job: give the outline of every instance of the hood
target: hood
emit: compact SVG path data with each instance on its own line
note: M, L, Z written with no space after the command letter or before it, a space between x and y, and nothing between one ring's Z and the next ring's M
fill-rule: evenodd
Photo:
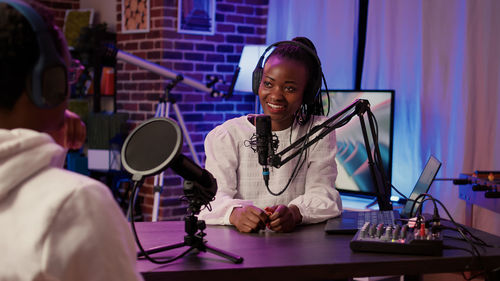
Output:
M51 166L56 166L61 167L64 162L65 150L60 146L55 143L49 135L26 129L18 129L10 130L0 129L0 200L2 200L9 192L18 187L20 183L42 169Z

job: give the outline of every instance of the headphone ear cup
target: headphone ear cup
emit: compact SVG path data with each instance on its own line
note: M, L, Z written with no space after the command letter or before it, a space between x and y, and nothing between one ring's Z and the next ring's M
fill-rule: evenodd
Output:
M263 73L263 68L258 65L257 65L252 74L252 90L255 95L258 95L260 85Z
M314 102L319 92L321 87L321 77L320 77L318 78L317 78L310 84L311 88L307 88L304 92L304 103L309 104L315 103ZM320 70L320 74L322 73Z
M65 101L68 94L67 73L67 67L64 58L58 52L53 38L49 30L49 27L42 17L28 4L20 1L1 0L0 3L6 3L23 15L30 25L35 34L39 52L38 58L34 65L29 78L31 79L27 85L27 92L34 104L41 108L50 108L58 105ZM59 37L64 38L62 33L57 29Z

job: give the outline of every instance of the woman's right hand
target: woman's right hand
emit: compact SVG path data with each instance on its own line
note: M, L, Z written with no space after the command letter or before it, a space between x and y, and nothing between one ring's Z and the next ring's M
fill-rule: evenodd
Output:
M267 223L269 219L265 211L261 210L261 209L251 205L247 206L234 208L231 214L229 219L230 223L234 225L240 232L256 232L262 229L265 229Z

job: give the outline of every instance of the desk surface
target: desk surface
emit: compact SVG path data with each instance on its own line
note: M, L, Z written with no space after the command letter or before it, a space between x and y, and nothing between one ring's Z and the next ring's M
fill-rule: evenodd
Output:
M470 254L462 250L444 250L443 257L384 254L351 252L349 245L352 235L329 235L324 232L325 223L301 226L293 233L275 233L270 231L248 234L239 233L233 226L208 226L206 230L208 245L244 258L243 264L235 264L222 257L209 252L193 253L171 263L160 265L152 263L144 259L138 260L138 267L146 280L283 280L320 280L351 277L395 275L465 271L465 268L478 269L480 265L474 263ZM184 221L172 221L170 222L150 222L136 223L139 237L145 249L184 242ZM495 248L484 248L481 252L482 267L490 270L500 266L500 237L475 230L486 243L497 245ZM157 258L172 258L189 248L185 246L152 255ZM460 247L468 247L466 243L447 238L445 245Z

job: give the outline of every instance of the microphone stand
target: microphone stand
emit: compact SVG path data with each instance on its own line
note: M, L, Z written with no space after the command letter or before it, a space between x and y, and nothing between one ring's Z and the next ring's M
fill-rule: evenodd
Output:
M360 99L356 99L353 103L331 117L321 124L314 127L305 135L280 152L269 156L269 164L277 169L301 153L299 149L286 158L282 160L283 155L299 145L303 145L304 149L309 147L336 129L345 125L357 114L360 121L365 147L367 154L369 167L373 182L375 185L377 192L376 196L380 210L392 210L392 205L390 201L390 187L387 183L380 153L373 117L368 100ZM372 156L367 130L364 118L364 113L367 113L370 130L374 147L374 156ZM307 143L303 144L305 140L317 132L320 132L317 136ZM379 162L375 164L374 157Z
M189 203L188 212L184 219L185 223L185 231L187 234L182 242L170 245L157 247L147 250L138 252L138 257L142 257L148 255L161 252L186 246L190 248L176 257L164 262L170 262L178 259L196 249L200 251L212 253L227 259L234 263L238 264L243 261L243 257L237 256L217 248L208 245L206 240L203 238L207 235L203 231L207 228L204 220L198 220L197 215L200 210L200 206L196 199L197 198L191 198L187 195ZM184 193L188 195L193 188L194 182L185 180L184 183Z

